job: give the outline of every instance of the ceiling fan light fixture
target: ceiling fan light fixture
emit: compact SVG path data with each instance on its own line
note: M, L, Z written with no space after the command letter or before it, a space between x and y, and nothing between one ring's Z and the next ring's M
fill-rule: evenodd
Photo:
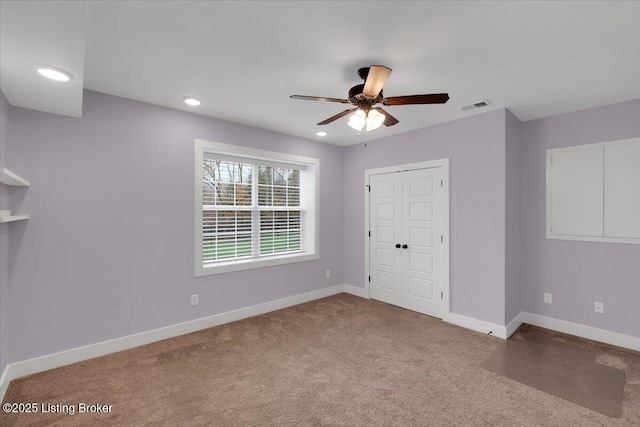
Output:
M359 109L350 117L348 124L351 127L358 131L362 130L366 124L366 114L363 110Z
M368 114L366 120L366 131L371 131L376 129L380 127L384 123L386 116L380 113L376 110L371 110Z

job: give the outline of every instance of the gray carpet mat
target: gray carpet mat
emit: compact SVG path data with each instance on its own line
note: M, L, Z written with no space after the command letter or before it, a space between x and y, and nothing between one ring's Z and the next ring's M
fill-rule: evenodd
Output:
M481 366L490 371L608 416L617 418L621 416L625 375L624 371L597 363L595 353L585 349L551 340L540 339L535 342L509 340L499 347Z

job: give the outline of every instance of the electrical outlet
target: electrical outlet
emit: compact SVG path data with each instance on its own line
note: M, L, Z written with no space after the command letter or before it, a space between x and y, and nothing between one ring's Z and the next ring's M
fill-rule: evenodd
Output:
M604 312L604 303L600 302L595 302L594 307L594 311L597 313L603 314Z
M326 277L327 279L331 277L331 270L326 270Z
M199 295L197 294L193 294L195 295L191 295L191 299L190 304L192 306L194 306L198 305L199 301Z
M548 293L544 293L544 303L548 304L552 304L552 294Z

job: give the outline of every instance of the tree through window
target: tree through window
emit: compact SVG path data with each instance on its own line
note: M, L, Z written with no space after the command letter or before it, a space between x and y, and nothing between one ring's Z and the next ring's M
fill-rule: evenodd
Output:
M250 268L318 259L318 213L317 209L318 159L197 140L196 147L196 275L214 274Z

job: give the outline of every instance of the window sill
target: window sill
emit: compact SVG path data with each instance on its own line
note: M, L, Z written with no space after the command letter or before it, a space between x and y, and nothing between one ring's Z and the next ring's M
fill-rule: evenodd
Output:
M241 260L236 260L203 267L202 265L196 265L196 269L195 276L198 277L244 270L274 266L293 263L309 261L319 259L318 253L303 253L299 254L285 255L277 257L271 257L267 259L262 259L256 258Z

